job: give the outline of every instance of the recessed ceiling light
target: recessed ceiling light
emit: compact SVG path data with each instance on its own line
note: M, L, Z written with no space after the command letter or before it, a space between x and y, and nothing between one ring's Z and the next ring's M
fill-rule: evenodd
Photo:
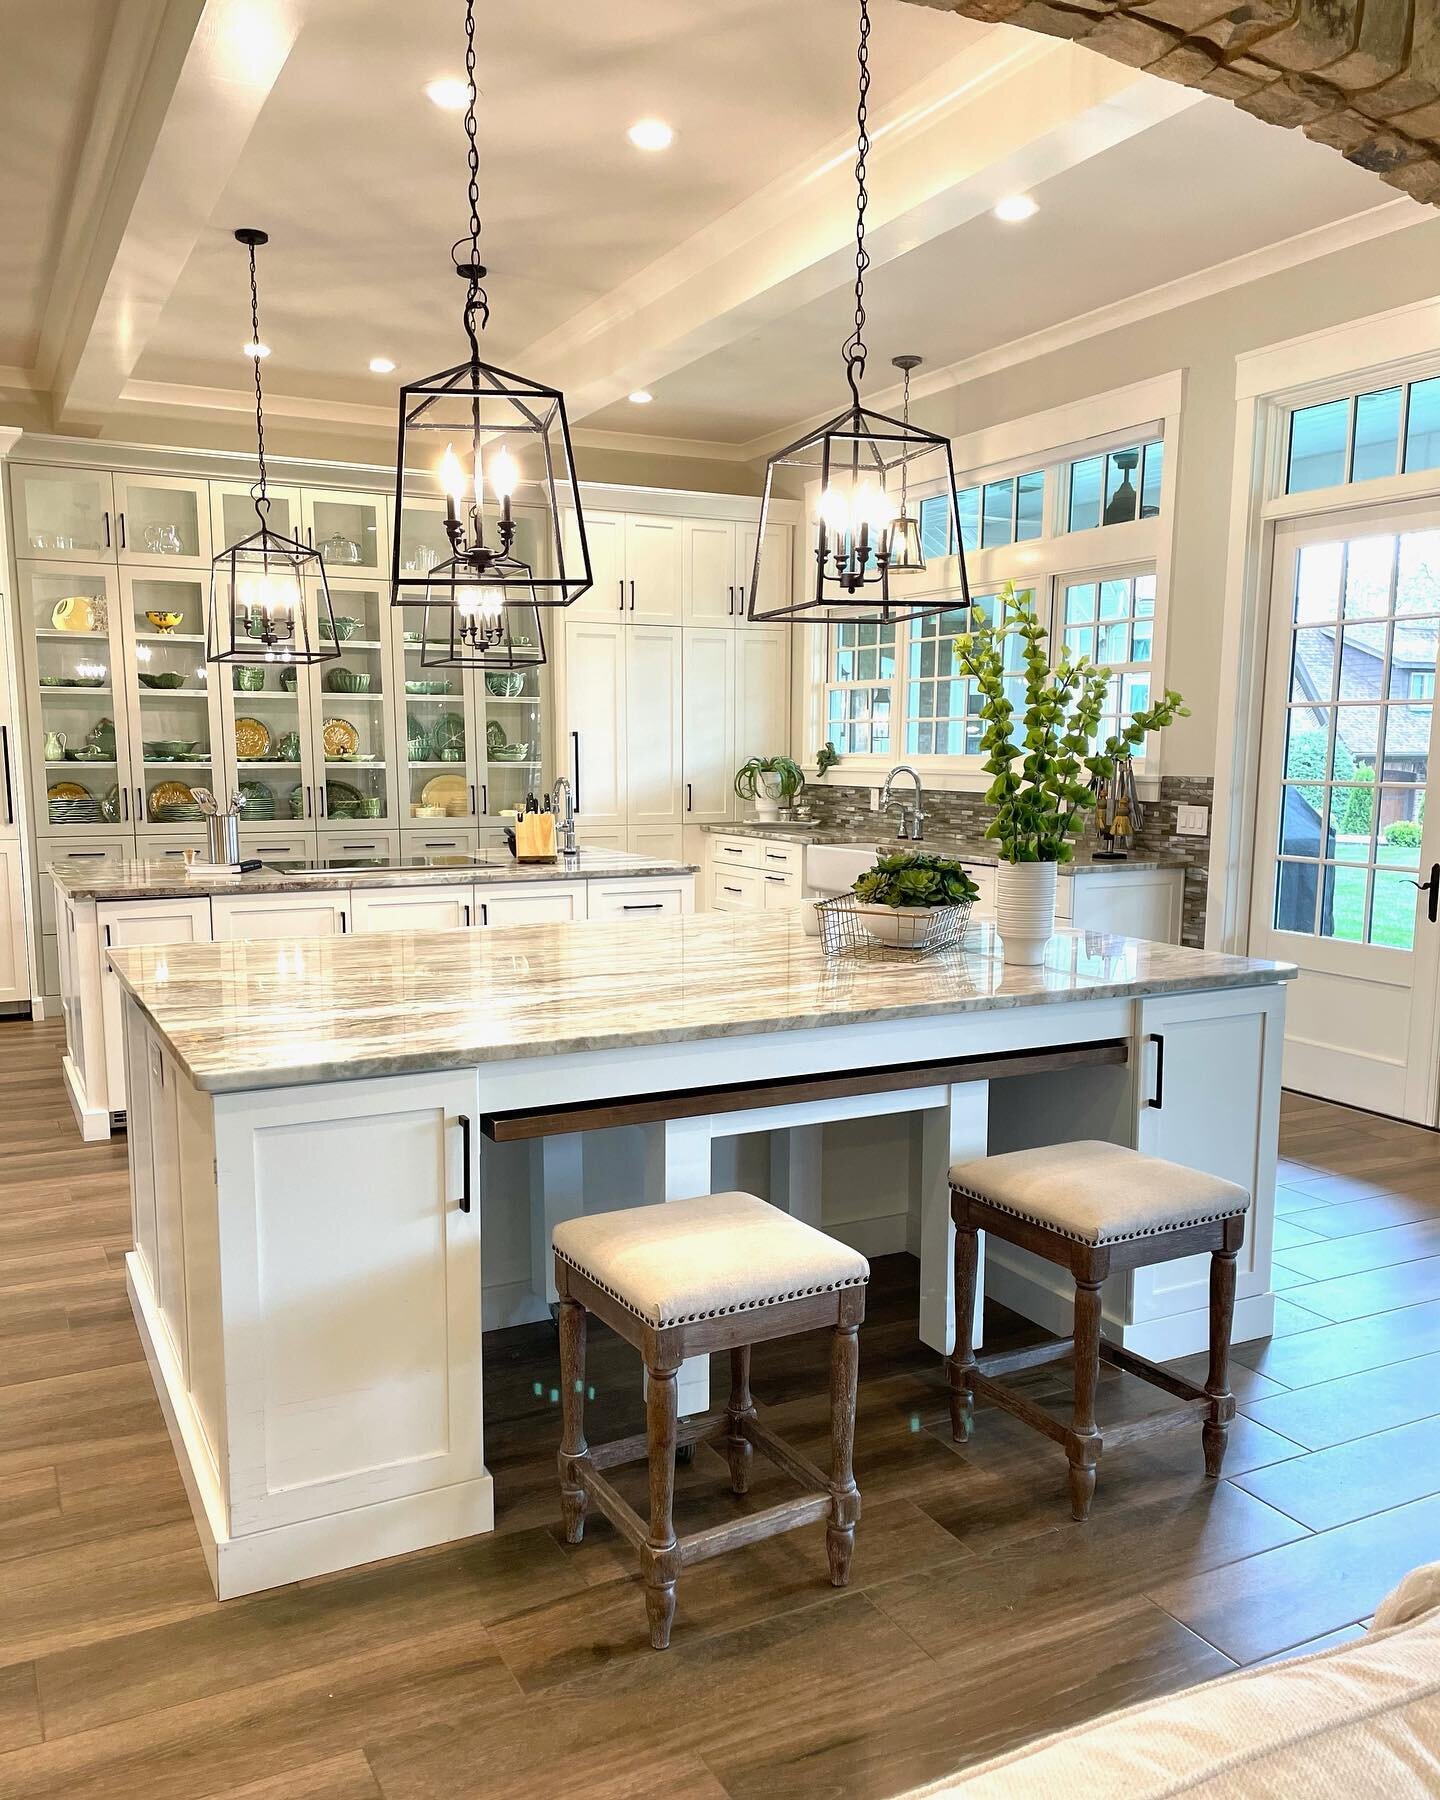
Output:
M1011 223L1027 221L1038 211L1038 203L1026 193L1003 197L994 207L994 216L1001 221Z
M628 129L627 136L631 144L637 148L648 151L658 151L669 147L675 135L673 129L663 121L651 117L637 122Z
M649 404L653 398L652 394L648 391L643 389L638 389L631 392L628 396L630 402L637 405Z
M465 110L469 102L469 87L467 82L458 78L438 78L426 84L424 92L433 103L444 110L457 111Z
M271 354L270 347L265 343L253 340L246 343L242 347L244 354L253 359L263 359Z
M386 374L394 371L396 364L392 359L382 356L371 357L368 365L370 372L378 374Z

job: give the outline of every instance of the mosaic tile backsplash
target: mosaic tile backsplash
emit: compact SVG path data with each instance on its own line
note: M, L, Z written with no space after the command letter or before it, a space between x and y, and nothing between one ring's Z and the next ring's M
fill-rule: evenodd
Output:
M1204 946L1210 836L1180 836L1176 831L1176 809L1181 804L1213 807L1213 779L1200 776L1163 776L1159 799L1143 801L1145 822L1136 839L1137 847L1185 866L1182 943L1196 947ZM802 798L811 806L816 823L829 827L874 830L876 820L870 809L869 786L849 786L837 779L838 769L827 780L808 782ZM923 799L930 836L981 837L993 811L979 794L926 789Z

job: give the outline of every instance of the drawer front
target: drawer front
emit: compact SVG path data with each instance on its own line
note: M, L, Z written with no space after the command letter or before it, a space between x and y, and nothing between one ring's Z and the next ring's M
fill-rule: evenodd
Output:
M768 910L793 908L801 904L802 886L798 875L767 872L760 876L763 909Z
M690 911L692 906L692 877L636 880L609 883L592 880L588 889L588 917L592 920L606 918L641 920L661 914L678 914Z
M247 828L242 826L240 833L242 856L248 859L257 857L265 861L313 861L316 856L316 839L313 833L305 832L287 833L282 830L268 830L261 825Z
M137 838L137 853L143 860L183 865L185 849L190 848L203 853L205 848L206 840L203 834L175 837L161 837L157 835L139 834Z
M711 867L716 870L724 868L740 868L748 866L747 853L750 847L750 840L713 836L709 838Z
M798 883L802 875L804 846L800 844L767 842L763 840L750 840L747 846L751 853L749 865L767 875L777 874L795 879Z
M455 930L470 926L476 919L472 886L467 883L432 887L374 889L356 888L351 894L351 914L354 931L364 933L415 930Z
M477 849L478 834L474 828L442 828L435 830L404 830L401 834L402 855L408 860L416 856L443 855L474 855Z
M717 866L712 874L711 908L717 911L739 911L762 910L764 906L763 889L764 879L757 871Z
M374 832L336 832L332 830L320 832L318 839L318 856L333 861L351 858L383 858L391 862L398 860L400 849L398 833Z

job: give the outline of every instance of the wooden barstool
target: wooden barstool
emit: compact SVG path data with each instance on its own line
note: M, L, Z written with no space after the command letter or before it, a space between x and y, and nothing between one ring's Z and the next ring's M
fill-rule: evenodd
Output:
M1110 1431L1110 1445L1153 1433L1159 1424L1203 1413L1202 1438L1207 1476L1219 1477L1235 1403L1228 1386L1228 1357L1234 1307L1236 1254L1243 1240L1249 1196L1245 1189L1217 1177L1106 1142L1083 1141L980 1158L951 1168L949 1175L955 1228L955 1350L949 1364L952 1431L958 1441L973 1431L973 1393L978 1392L1066 1448L1073 1516L1085 1520L1093 1497L1103 1438L1094 1421L1100 1360L1177 1395L1183 1406ZM1101 1284L1110 1274L1210 1251L1209 1366L1204 1388L1101 1336ZM976 1361L972 1333L980 1229L1070 1270L1076 1283L1073 1338ZM1056 1360L1074 1351L1074 1414L1069 1427L999 1382L999 1376Z
M825 1517L830 1582L847 1585L860 1499L852 1468L858 1358L857 1328L863 1317L868 1264L857 1252L747 1193L725 1193L573 1219L556 1227L552 1240L559 1305L563 1442L558 1456L565 1540L580 1542L590 1501L638 1549L653 1648L669 1647L678 1575L684 1566ZM831 1329L832 1472L829 1478L760 1422L749 1389L751 1345L821 1328ZM746 1493L753 1449L758 1449L808 1491L765 1509L677 1538L672 1517L676 1446L705 1441L723 1442L734 1493ZM586 1316L593 1313L639 1350L647 1373L646 1434L600 1446L587 1446L584 1434ZM677 1423L677 1371L686 1357L729 1349L732 1380L727 1408ZM649 1524L630 1507L601 1471L648 1457L650 1498Z

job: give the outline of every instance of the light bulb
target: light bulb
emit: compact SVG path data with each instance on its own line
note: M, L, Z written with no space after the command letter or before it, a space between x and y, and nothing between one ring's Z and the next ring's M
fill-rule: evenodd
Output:
M439 478L442 486L451 500L457 503L463 503L466 498L467 484L462 466L451 445L447 445L439 467Z
M881 487L872 481L865 481L855 495L853 510L857 521L866 523L874 533L883 531L893 522L897 510L894 503Z
M501 448L490 460L490 484L496 498L503 502L511 498L518 484L519 472L517 463L507 450Z
M819 516L821 524L830 535L840 537L848 533L850 526L850 508L847 496L833 485L822 492L819 503Z

